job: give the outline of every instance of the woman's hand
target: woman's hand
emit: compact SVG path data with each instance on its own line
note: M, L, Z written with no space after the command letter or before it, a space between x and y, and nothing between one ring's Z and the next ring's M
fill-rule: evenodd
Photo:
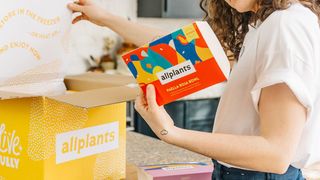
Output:
M108 17L112 16L111 14L107 12L107 11L96 4L91 0L78 0L80 1L76 3L72 3L68 4L68 8L74 12L77 12L82 14L78 16L71 22L74 24L82 20L87 20L97 25L101 26L105 26L106 21L108 21Z
M79 21L83 20L87 20L97 25L107 27L109 28L121 36L127 42L133 43L138 46L141 46L150 41L156 37L164 35L168 33L168 32L158 29L145 26L138 23L129 21L127 18L124 18L115 14L110 13L97 4L94 3L93 0L78 0L78 3L71 3L67 5L69 9L76 13L82 13L73 20L73 25Z
M144 119L151 128L156 135L161 139L165 141L168 141L169 136L173 134L175 129L174 123L172 119L169 115L165 110L163 106L159 107L156 101L156 96L155 87L152 85L148 85L147 88L146 98L144 95L142 91L140 93L136 100L135 104L135 108L138 112Z

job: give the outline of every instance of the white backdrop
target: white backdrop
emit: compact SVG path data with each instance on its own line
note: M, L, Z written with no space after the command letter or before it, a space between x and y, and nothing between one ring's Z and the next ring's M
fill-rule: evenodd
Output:
M99 58L103 53L103 47L104 43L103 40L106 36L118 42L121 41L121 38L109 29L103 27L99 27L88 22L84 22L80 22L73 26L71 32L71 40L70 44L71 46L70 50L69 59L68 74L77 74L82 73L86 71L88 67L88 59L92 56L95 58ZM133 19L131 20L135 21L137 17L137 0L94 0L98 3L103 7L110 12L123 17Z
M124 17L129 17L135 19L137 16L137 0L96 0L100 3L102 3L104 7L111 12L113 12L120 15Z

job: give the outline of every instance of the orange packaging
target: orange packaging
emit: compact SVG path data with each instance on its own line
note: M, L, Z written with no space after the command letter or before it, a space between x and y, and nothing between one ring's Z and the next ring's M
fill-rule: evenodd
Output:
M123 59L138 82L142 90L146 93L146 87L148 84L152 84L156 87L157 101L160 106L171 102L198 91L206 88L226 81L229 75L230 66L226 55L221 45L207 22L195 22L172 33L156 40L148 44L123 55Z

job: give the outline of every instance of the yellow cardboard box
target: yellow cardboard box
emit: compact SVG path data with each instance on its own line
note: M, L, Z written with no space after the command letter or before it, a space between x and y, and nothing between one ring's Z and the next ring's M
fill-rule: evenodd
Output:
M127 84L136 82L130 77L100 75L98 74L87 74L79 76L67 77L65 81L68 89L76 92L57 97L33 97L23 94L17 94L4 92L0 92L0 180L16 180L20 179L37 180L75 180L108 179L124 179L126 159L125 155L126 137L126 105L125 101L132 100L136 97L137 89L124 86Z

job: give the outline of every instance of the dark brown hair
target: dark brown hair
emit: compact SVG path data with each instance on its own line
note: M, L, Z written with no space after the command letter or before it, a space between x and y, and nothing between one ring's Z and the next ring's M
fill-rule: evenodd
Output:
M205 20L209 23L217 35L224 48L227 52L231 52L231 59L237 60L246 34L249 30L249 25L256 22L258 20L264 21L267 17L275 11L285 9L290 7L291 3L297 0L257 0L258 5L259 9L256 13L250 12L241 13L234 9L224 0L201 0L200 6L206 13ZM320 0L300 0L300 3L312 10L320 19Z

